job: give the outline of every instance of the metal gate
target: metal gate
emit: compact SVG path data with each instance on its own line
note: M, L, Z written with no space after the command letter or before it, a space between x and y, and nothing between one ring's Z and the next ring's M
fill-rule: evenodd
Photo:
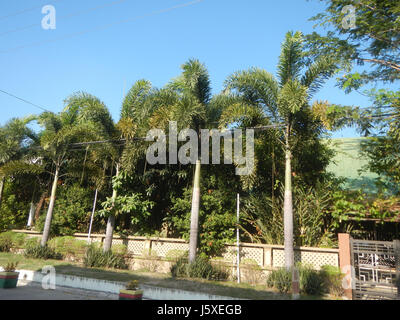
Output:
M400 292L399 288L400 282L399 274L400 268L400 241L396 240L392 242L374 241L359 240L351 239L351 254L353 270L352 274L353 284L353 299L358 300L398 300L400 296Z

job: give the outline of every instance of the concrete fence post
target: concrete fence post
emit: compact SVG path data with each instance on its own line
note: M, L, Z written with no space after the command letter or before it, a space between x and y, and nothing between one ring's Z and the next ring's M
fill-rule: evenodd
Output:
M351 243L351 239L350 234L343 233L338 234L339 250L339 263L340 269L345 275L344 280L346 280L347 284L344 289L345 295L349 300L352 300L352 291L353 283L352 274Z
M396 277L397 295L397 300L400 300L400 240L395 240L393 241L395 257L396 269Z

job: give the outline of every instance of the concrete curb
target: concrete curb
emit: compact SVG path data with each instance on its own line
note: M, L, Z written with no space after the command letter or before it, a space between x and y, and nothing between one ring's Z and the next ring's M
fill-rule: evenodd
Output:
M125 282L120 282L95 279L69 275L57 274L55 276L55 283L56 287L63 287L94 291L115 294L119 294L119 290L125 288ZM184 290L158 287L146 285L140 285L140 288L144 291L143 298L153 300L241 300L236 298L222 296L212 295L204 293L188 291ZM49 276L42 272L27 270L16 270L20 273L18 279L28 283L30 282L43 283L48 285Z

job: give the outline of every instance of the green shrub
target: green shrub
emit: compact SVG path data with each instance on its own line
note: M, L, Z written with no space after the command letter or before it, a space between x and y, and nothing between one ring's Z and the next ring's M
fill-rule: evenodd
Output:
M65 257L67 256L71 256L79 258L84 256L88 245L86 241L80 240L79 240L71 236L66 236L62 237L57 237L52 239L48 242L48 246L52 248L58 253L59 253Z
M96 268L108 268L123 269L127 269L128 267L126 263L123 255L113 253L112 251L103 252L102 248L98 248L92 245L87 249L84 259L83 264L84 262L85 267Z
M24 249L27 249L29 247L35 246L39 244L40 240L40 237L30 237L32 238L27 238L24 243L23 246Z
M222 267L213 265L211 263L209 260L202 257L197 257L193 263L189 264L186 257L181 257L183 258L178 259L175 264L171 268L171 273L173 277L179 277L200 278L208 280L226 280L229 275Z
M54 249L47 246L42 247L39 243L35 245L29 245L25 250L25 254L24 252L25 257L29 258L40 259L48 260L49 259L61 260L63 257L60 253L57 253Z
M11 231L6 231L8 232L1 233L0 236L0 251L4 252L8 252L12 249L18 249L23 248L27 237L26 235L22 233L18 233Z
M57 193L57 204L54 209L50 231L51 237L60 236L71 236L77 232L86 232L90 219L93 202L93 196L92 191L88 188L81 187L78 183L73 185L63 185L58 188ZM42 233L45 224L46 214L42 214L36 223L36 228Z
M323 272L319 271L313 270L311 266L305 265L298 265L297 268L299 275L299 281L300 293L310 295L314 295L318 296L324 294L328 290ZM292 271L288 271L285 267L277 270L272 271L267 278L267 286L272 287L278 290L282 293L287 293L291 292L292 282Z
M299 268L300 292L305 294L318 296L321 295L327 291L325 285L324 277L321 272L313 270L310 266L301 266Z
M267 285L268 287L277 289L280 293L287 293L291 291L292 282L291 277L292 279L292 273L284 268L282 268L275 270L271 271L267 278Z
M330 294L337 296L341 296L344 294L344 290L342 285L342 281L344 276L341 271L339 267L329 266L331 265L326 265L321 267L321 273L324 279L324 283Z
M0 234L0 252L9 252L11 249L13 244L11 235L7 232L5 233Z

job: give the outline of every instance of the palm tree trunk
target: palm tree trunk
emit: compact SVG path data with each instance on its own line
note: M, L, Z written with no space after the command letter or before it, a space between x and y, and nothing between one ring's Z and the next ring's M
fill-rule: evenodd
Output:
M285 158L286 158L285 165L285 182L284 205L284 243L285 261L285 265L288 270L294 266L294 260L293 237L293 205L292 192L291 153L288 139L288 135L286 135Z
M299 296L299 278L298 271L295 267L294 258L294 247L293 243L294 237L294 231L293 224L294 220L293 211L292 180L292 176L291 159L292 156L289 142L290 128L288 124L285 140L285 156L286 160L285 165L285 183L284 206L284 243L285 261L285 265L286 269L292 273L292 294L294 299L297 299Z
M1 206L3 196L3 192L4 188L5 177L3 177L5 176L1 177L0 182L0 208Z
M193 263L196 257L198 237L199 212L200 204L200 182L201 164L200 160L197 160L196 163L194 179L192 199L191 220L190 234L189 251L189 263Z
M113 233L115 226L115 217L113 213L111 213L108 219L107 224L106 233L103 246L103 251L106 252L110 250L112 245ZM117 190L113 187L112 201L113 205L117 197ZM116 176L120 175L119 174L119 166L117 163L116 170Z
M42 237L41 241L41 245L42 247L46 246L50 233L51 222L52 218L55 201L56 197L57 185L58 185L59 173L60 169L59 166L56 166L56 169L53 182L50 200L50 202L47 213Z
M43 204L47 196L47 191L45 191L41 196L41 197L36 207L34 219L34 221L37 221L39 219L41 208L42 210Z

